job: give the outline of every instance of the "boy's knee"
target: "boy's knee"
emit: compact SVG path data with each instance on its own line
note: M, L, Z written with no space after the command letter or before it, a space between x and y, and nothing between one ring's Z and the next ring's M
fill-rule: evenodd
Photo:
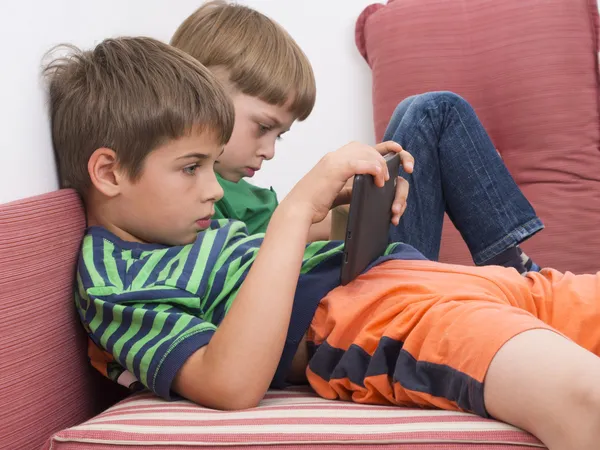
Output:
M397 106L395 111L398 112L398 111L409 107L413 102L415 100L421 95L419 94L415 95L413 95L406 98L400 102Z
M438 132L444 121L445 117L455 109L459 111L472 111L472 108L467 101L457 94L449 91L434 91L408 97L398 104L390 120L388 127L384 136L384 140L394 140L398 141L403 133L398 133L399 129L419 125L423 116L428 116L435 122ZM402 141L398 143L405 145Z
M468 105L465 99L453 92L449 91L434 91L415 95L406 98L399 103L394 112L392 120L401 118L408 111L409 107L413 113L421 112L426 109L436 108L444 104L451 106L462 105Z
M564 410L564 415L565 421L558 431L556 438L563 448L569 448L588 449L597 448L597 445L600 440L600 388L597 381L589 380L582 381L574 379L566 389L565 404L558 406Z
M587 376L588 380L572 380L573 382L568 390L568 399L574 409L582 412L583 413L597 424L596 427L600 433L600 385L599 380L590 380Z
M390 131L394 131L393 129L398 126L406 113L409 109L413 103L420 95L414 95L406 98L399 103L396 107L393 113L389 123L387 132L384 140L388 140L390 139L389 135Z
M454 106L468 104L466 100L462 97L454 92L448 91L433 91L421 95L421 100L425 103L437 106L444 103Z

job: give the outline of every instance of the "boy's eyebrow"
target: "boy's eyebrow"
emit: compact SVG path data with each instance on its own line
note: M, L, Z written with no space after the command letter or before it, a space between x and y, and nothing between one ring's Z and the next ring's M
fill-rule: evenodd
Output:
M272 122L274 128L278 128L285 129L285 127L278 119L271 115L267 113L264 113L265 118ZM289 131L289 128L284 131Z
M182 159L192 159L190 158L199 159L207 159L208 157L208 155L200 153L190 153L176 158L177 160Z
M283 125L279 120L272 116L268 115L265 116L274 124L274 127L279 128L283 128Z

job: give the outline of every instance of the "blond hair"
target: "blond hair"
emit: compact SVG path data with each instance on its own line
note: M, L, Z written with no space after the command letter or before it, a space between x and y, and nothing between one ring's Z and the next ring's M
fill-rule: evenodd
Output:
M83 195L90 184L87 166L89 158L96 149L106 147L115 151L118 163L134 181L140 176L146 156L161 144L193 132L211 132L223 146L229 139L233 128L234 114L233 106L225 90L212 73L198 62L183 52L151 38L139 37L128 38L106 39L90 51L82 51L72 46L60 46L50 51L66 50L68 55L54 59L44 70L49 82L49 104L53 142L62 187L72 187Z
M306 119L313 109L316 96L316 86L312 68L306 56L288 33L278 24L259 12L248 7L217 0L206 3L185 20L176 31L171 40L172 45L183 50L211 69L224 70L234 88L247 95L256 97L270 104L283 105L290 101L289 110L300 120Z

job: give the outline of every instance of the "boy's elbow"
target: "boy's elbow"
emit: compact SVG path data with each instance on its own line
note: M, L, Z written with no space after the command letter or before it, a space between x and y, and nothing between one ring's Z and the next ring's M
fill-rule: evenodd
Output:
M220 408L217 409L232 411L251 409L257 407L262 399L250 396L246 396L232 395L224 397Z
M258 406L263 396L247 386L238 388L230 384L212 388L189 392L182 395L197 404L214 409L232 411L250 409Z
M236 377L218 376L214 373L212 376L204 377L188 372L177 376L173 385L173 390L183 397L199 405L214 409L223 410L236 410L249 409L257 406L263 398L265 391L259 388L249 380L242 384Z
M249 380L242 381L237 377L233 377L225 383L219 383L221 388L214 391L219 391L215 398L221 406L217 409L230 410L243 410L257 407L263 398L266 390L259 387L254 383Z
M191 356L181 369L175 378L172 386L173 390L186 399L205 407L222 410L239 410L257 407L269 386L246 376L232 375L230 370L226 371L220 370L213 364L207 364L205 358L206 346Z

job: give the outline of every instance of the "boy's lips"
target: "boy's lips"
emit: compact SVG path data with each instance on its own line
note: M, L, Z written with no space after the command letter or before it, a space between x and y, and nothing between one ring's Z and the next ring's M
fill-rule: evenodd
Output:
M256 168L246 167L244 170L245 176L250 177L254 176L255 173L260 170L260 167Z
M205 229L209 228L211 221L212 213L210 216L206 216L205 218L200 219L196 221L196 225L201 229Z

